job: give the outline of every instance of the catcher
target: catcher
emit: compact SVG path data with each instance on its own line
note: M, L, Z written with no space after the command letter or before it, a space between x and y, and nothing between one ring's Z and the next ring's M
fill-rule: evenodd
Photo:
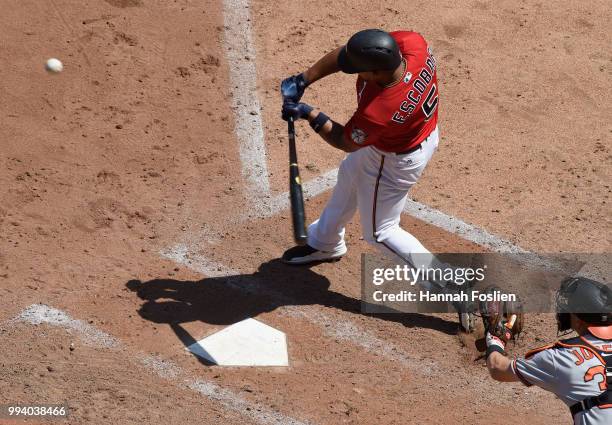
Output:
M569 407L575 424L612 424L612 289L607 285L582 277L565 279L557 294L557 314L558 332L566 335L573 330L578 336L563 340L529 351L524 358L510 359L505 354L505 343L521 331L521 312L511 312L512 306L491 309L486 306L482 312L486 330L487 366L493 379L503 382L520 381L527 386L535 385L553 393Z

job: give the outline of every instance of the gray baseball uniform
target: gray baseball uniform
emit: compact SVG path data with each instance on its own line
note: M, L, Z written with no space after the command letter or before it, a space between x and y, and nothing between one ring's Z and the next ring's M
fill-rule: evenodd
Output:
M535 385L553 393L570 407L588 398L602 394L607 389L606 370L606 356L612 356L612 340L601 340L588 333L580 337L558 342L529 352L525 357L517 359L512 362L512 369L516 376L527 386ZM576 413L573 418L575 424L594 425L612 425L612 404L606 404Z

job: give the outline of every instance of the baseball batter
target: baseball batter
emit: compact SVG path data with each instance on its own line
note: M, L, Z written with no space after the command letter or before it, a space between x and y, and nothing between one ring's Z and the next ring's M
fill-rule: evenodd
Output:
M340 259L347 251L344 237L346 224L359 208L364 239L386 253L397 256L415 267L428 266L422 263L432 257L418 239L400 227L400 215L404 207L409 189L417 182L438 146L439 137L437 124L438 116L439 94L436 72L436 60L426 41L420 34L410 31L387 32L371 28L354 34L346 44L325 55L305 72L285 79L280 86L283 98L282 119L307 119L314 131L332 146L349 153L340 165L336 187L321 216L308 227L307 245L293 247L284 253L282 261L294 265ZM356 82L357 110L344 126L307 104L299 102L307 86L337 71L359 75ZM469 332L472 328L472 314L459 312L463 329Z
M505 341L487 332L487 365L492 378L502 382L521 381L527 386L535 385L553 393L563 401L569 408L575 424L596 425L612 424L612 291L607 285L584 278L569 278L562 286L558 296L557 318L559 332L575 331L579 336L560 341L528 352L525 357L512 360L505 356Z
M282 261L295 265L340 259L347 251L344 236L346 224L359 208L364 239L386 253L397 256L414 267L427 266L424 259L433 258L417 238L400 227L400 215L404 207L409 189L417 182L438 146L439 137L437 124L438 116L439 94L436 72L436 60L426 41L420 34L410 31L387 32L370 28L354 34L346 44L325 55L305 72L285 79L280 86L284 101L282 111L283 119L307 119L314 131L332 146L349 153L340 165L336 187L321 216L308 227L307 245L293 247L284 253ZM307 86L337 71L359 75L356 82L357 110L344 126L307 104L299 102ZM472 314L460 312L460 321L465 331L471 330Z
M427 253L427 249L412 235L400 228L399 223L408 190L416 183L438 145L438 88L436 78L436 61L424 38L418 33L407 31L389 33L379 30L364 30L353 35L347 44L326 55L305 72L284 80L281 87L285 101L283 107L283 118L307 119L313 129L328 143L334 147L350 153L340 165L337 183L331 198L319 219L308 227L308 245L294 247L286 252L281 259L290 264L303 264L317 261L339 259L347 252L344 237L345 225L359 208L364 239L382 249L409 261L411 253ZM349 74L358 74L356 85L358 107L352 118L343 126L305 103L297 103L306 87L324 77L340 70Z

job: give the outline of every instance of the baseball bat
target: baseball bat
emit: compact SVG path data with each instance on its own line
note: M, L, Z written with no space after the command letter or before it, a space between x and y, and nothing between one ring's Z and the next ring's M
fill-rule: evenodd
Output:
M293 226L294 238L295 242L299 245L305 245L307 238L307 234L305 224L305 217L303 193L299 171L295 138L295 128L292 116L288 121L289 153L290 196L291 209Z

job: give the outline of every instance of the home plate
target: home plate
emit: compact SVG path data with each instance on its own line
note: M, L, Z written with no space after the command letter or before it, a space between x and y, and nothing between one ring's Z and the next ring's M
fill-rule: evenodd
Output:
M190 352L215 364L225 366L288 366L288 359L286 337L284 333L254 319L250 318L234 324L195 343L186 348Z

